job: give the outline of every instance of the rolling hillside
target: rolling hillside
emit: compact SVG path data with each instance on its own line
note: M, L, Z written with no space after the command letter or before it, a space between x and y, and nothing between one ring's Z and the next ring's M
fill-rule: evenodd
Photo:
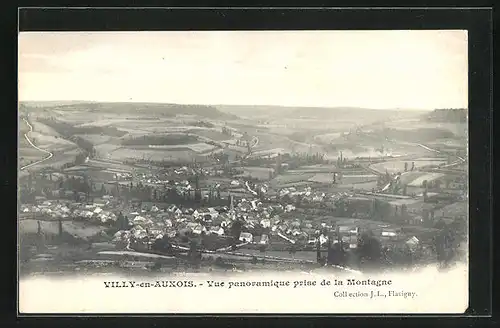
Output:
M192 115L212 119L229 120L238 118L235 115L222 112L213 106L197 105L165 104L160 103L110 102L91 102L71 103L59 104L56 102L48 102L44 107L42 102L36 102L36 107L43 108L48 108L59 111L72 111L91 112L106 113L135 114L139 113L149 115L167 117L173 117L179 115ZM33 102L22 102L21 106L33 106Z
M424 116L424 120L433 122L456 123L467 123L468 109L459 108L457 109L437 109L430 113Z
M346 121L358 120L362 118L372 122L385 121L389 119L398 119L418 117L425 113L424 111L412 110L400 110L392 109L384 110L350 107L297 107L275 106L248 106L216 105L217 109L226 113L236 115L241 117L269 119L283 118L292 119L320 119Z

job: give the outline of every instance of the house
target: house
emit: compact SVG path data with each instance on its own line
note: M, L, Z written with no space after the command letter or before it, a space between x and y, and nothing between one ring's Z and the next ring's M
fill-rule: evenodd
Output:
M239 240L242 242L246 242L251 243L253 240L253 235L250 233L246 232L242 232L240 235Z
M381 237L383 237L391 239L399 237L401 233L401 229L391 228L383 228L381 232Z
M267 234L263 234L263 236L262 234L258 243L262 245L266 245L269 244L269 236Z
M231 225L231 220L227 219L225 220L220 223L221 227L225 228L226 227L230 227Z
M209 232L212 234L220 235L218 236L224 235L224 229L221 227L215 226L211 226L213 227L210 227Z
M267 219L264 219L260 221L260 225L264 228L269 228L271 225L271 220Z
M329 239L328 236L326 236L322 234L319 237L319 241L320 245L323 245L327 243Z
M42 196L35 196L35 202L37 203L41 203L47 199L46 197Z
M170 205L167 209L168 212L176 212L174 211L178 210L177 206L174 205Z
M238 204L239 209L244 212L248 212L252 210L253 209L251 203L249 202L242 202Z
M193 216L197 219L203 220L206 221L210 221L216 219L219 215L219 213L212 208L208 209L204 209L206 210L200 209L196 210L193 212Z
M143 217L138 215L133 219L133 223L136 224L147 225L151 225L153 223L151 219Z
M417 237L413 236L404 243L413 251L417 249L420 243L419 239Z
M207 230L203 225L199 224L197 224L192 230L193 233L199 235L203 233L204 231L206 234Z
M309 238L307 242L308 245L316 245L317 241L318 241L317 238Z

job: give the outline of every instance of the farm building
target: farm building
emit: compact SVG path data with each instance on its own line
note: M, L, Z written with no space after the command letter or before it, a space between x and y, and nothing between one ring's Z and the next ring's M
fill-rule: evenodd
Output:
M249 243L253 242L253 235L250 233L246 232L242 232L240 235L239 240L242 242L249 242Z

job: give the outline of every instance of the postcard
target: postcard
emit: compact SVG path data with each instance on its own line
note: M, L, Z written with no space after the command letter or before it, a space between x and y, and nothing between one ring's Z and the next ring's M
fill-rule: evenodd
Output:
M288 313L391 314L462 313L468 308L468 42L466 30L341 31L19 32L18 181L19 313L70 314Z

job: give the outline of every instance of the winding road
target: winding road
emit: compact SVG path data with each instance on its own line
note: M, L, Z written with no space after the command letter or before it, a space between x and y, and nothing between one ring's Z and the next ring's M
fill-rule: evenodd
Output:
M245 185L248 191L255 196L259 195L258 194L257 192L251 189L248 183L248 181L245 181Z
M28 143L34 148L48 155L42 159L24 166L19 169L23 170L33 166L41 163L53 157L54 154L46 150L40 148L33 144L33 142L29 139L28 134L28 133L33 131L33 128L31 124L24 118L23 119L30 129L30 131L24 134L24 136Z

